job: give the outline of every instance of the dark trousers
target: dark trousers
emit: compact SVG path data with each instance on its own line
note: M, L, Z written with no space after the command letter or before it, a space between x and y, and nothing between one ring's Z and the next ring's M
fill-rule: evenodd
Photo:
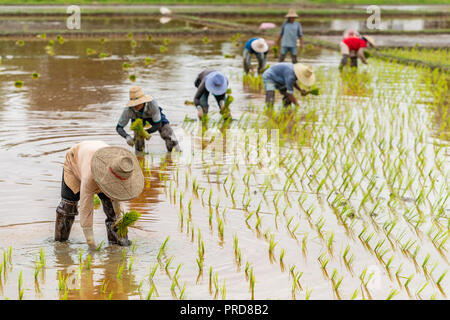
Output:
M342 69L343 67L348 65L348 60L350 57L350 66L353 67L357 67L358 65L357 61L357 57L352 57L346 54L345 53L342 57L340 64L339 69Z

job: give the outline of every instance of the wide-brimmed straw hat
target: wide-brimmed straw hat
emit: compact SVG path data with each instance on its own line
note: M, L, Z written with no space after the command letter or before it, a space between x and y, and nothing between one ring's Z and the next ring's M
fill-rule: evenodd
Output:
M228 81L226 77L219 71L214 71L212 72L206 76L205 85L206 89L211 93L214 95L221 95L226 93L228 85Z
M375 47L375 42L373 38L374 37L368 36L362 36L362 38L366 39L367 42L373 47Z
M91 171L94 179L104 194L113 199L121 201L129 200L135 198L140 195L144 187L144 177L137 159L135 155L130 151L121 147L104 147L95 152L91 161Z
M254 51L258 53L264 53L268 51L268 45L266 42L263 38L259 38L253 41L252 40L251 46Z
M294 17L298 17L298 15L295 10L296 9L290 8L288 12L285 17L287 18Z
M313 68L311 66L302 64L301 63L297 63L295 64L294 65L294 72L298 80L303 84L307 86L312 86L315 82L315 76Z
M128 107L133 107L143 103L146 103L152 101L152 97L148 95L145 95L141 87L137 86L132 86L129 91L129 95L130 101L125 105Z

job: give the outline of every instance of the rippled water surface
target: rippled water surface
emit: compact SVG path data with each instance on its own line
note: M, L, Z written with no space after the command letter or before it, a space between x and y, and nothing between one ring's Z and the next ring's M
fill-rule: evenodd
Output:
M256 275L255 296L260 299L292 298L292 281L289 271L291 264L303 273L304 285L296 297L305 299L305 288L313 289L312 298L335 298L328 281L324 281L317 259L322 250L322 242L310 229L308 259L302 255L301 240L309 225L304 217L299 220L301 233L296 240L282 228L285 223L277 220L271 204L276 192L282 190L284 181L273 182L278 186L270 192L269 202L261 210L264 226L259 234L245 223L240 199L244 193L245 165L236 164L236 169L224 166L222 172L200 161L188 166L179 159L184 155L167 154L163 141L156 135L147 144L148 155L139 158L145 171L147 186L138 198L125 203L125 207L139 210L143 214L135 227L130 229L130 238L136 240L135 247L124 249L107 244L103 211L98 208L94 216L96 242L105 241L100 251L89 252L77 218L68 243L56 243L52 240L56 207L59 201L62 166L66 150L82 140L102 140L112 145L127 146L124 140L115 131L115 126L128 97L130 85L139 85L159 102L180 140L189 132L194 140L201 140L195 108L185 105L185 100L192 100L195 93L194 81L198 73L207 67L221 69L229 78L233 96L232 115L235 123L252 113L250 104L261 105L265 99L262 92L251 92L242 86L241 48L230 42L214 40L206 45L200 40L171 40L166 55L159 52L160 41L138 41L137 47L130 46L130 41L107 40L103 45L98 40L69 40L62 45L55 41L54 54L50 55L45 51L46 41L32 40L19 47L14 41L2 41L0 48L2 63L0 67L0 160L2 165L0 180L0 246L5 252L12 246L12 263L5 262L0 297L18 299L17 284L20 270L23 275L24 299L64 299L64 290L58 290L58 271L69 278L68 299L147 299L152 284L147 277L155 263L162 243L169 237L160 267L155 274L156 293L152 297L170 299L179 296L185 283L187 298L207 299L214 297L209 288L209 266L220 289L215 297L223 297L226 285L226 298L247 299L251 297L245 272L246 262L250 262ZM320 81L334 81L340 57L337 53L311 47L301 56L301 60L320 70L318 77ZM277 235L277 258L281 249L286 250L285 269L276 262L271 262L267 253L268 241L263 234L269 229ZM322 104L332 105L333 86L323 86L323 94L315 100L310 97L303 103L308 109L318 107L319 124L324 111L319 109ZM261 198L261 186L267 171L261 168L250 182L253 200L251 210L255 211ZM236 181L237 207L230 200L230 179L223 189L224 177L238 169ZM200 274L197 266L199 233L205 247L204 271ZM45 253L46 266L35 279L34 272L41 248ZM233 247L233 235L238 236L242 257L241 265L236 263ZM357 277L344 286L343 298L349 298L359 283ZM409 87L409 78L396 78L393 84L403 94ZM345 247L347 239L342 229L335 233L337 251ZM374 95L387 89L381 78L373 78ZM217 216L225 222L225 235L223 239L218 238ZM374 258L359 247L353 252L364 257L357 264ZM203 147L201 143L183 151L185 157L191 151L198 155ZM103 59L86 53L87 48L111 55ZM219 119L215 102L210 99L211 119ZM200 198L194 197L191 191L194 178L199 187ZM441 259L437 271L445 270L447 263L435 253L432 257ZM186 226L189 199L191 202L192 223ZM170 291L177 267L180 267L175 291ZM180 224L180 197L182 192L184 219ZM386 288L374 298L385 298L390 291ZM145 66L144 57L155 58L155 63ZM16 79L25 83L21 89L14 86ZM299 211L294 206L286 212L297 215ZM280 208L287 208L288 199L280 201ZM123 69L123 62L134 64L133 68ZM291 202L296 203L299 193L293 192ZM40 73L38 81L31 78L32 72ZM130 73L137 75L134 83L129 80ZM91 257L91 267L86 266L88 253ZM235 58L225 59L224 54L235 54ZM208 209L208 194L214 205ZM374 69L363 69L380 77ZM210 228L211 210L214 224ZM311 197L306 203L317 203ZM269 64L276 62L270 55ZM80 255L84 265L80 270ZM337 228L336 222L330 224Z

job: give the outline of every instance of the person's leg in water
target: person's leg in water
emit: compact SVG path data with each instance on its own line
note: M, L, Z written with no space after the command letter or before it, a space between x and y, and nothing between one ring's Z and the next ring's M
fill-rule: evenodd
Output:
M169 123L165 123L159 131L159 133L162 139L165 140L166 145L168 152L172 152L173 150L177 151L181 151L180 150L179 144L174 132Z
M346 65L347 67L349 56L350 55L345 54L343 54L342 57L341 62L340 60L339 70L342 70Z
M261 75L263 73L266 66L267 60L267 53L257 53L256 55L258 62L258 74Z
M291 105L291 101L287 93L287 89L284 87L280 89L279 90L280 94L284 97L282 99L283 103L283 107L286 108L290 106Z
M123 237L119 237L117 233L118 228L113 224L118 220L119 216L115 212L113 204L110 198L103 193L99 193L98 196L102 203L103 210L106 216L105 222L107 233L108 241L113 244L117 244L121 246L128 246L132 243L128 238L128 236Z
M251 68L251 55L248 49L244 49L243 59L244 71L245 73L249 73Z
M265 90L266 94L265 101L266 107L269 108L269 109L274 107L275 99L275 83L266 76L266 73L264 73L262 77Z
M62 175L61 194L61 199L59 204L56 209L55 234L55 241L64 241L68 240L75 217L78 213L77 206L80 199L80 193L74 194L70 188L65 184L64 179L64 170Z
M298 51L297 47L293 47L289 48L289 49L291 56L292 62L293 64L297 63L297 57Z
M200 98L200 106L202 110L202 114L200 118L200 115L199 118L200 120L205 119L208 113L209 107L208 101L209 93L207 90Z
M288 49L289 48L285 47L282 46L280 50L280 53L278 62L284 62Z

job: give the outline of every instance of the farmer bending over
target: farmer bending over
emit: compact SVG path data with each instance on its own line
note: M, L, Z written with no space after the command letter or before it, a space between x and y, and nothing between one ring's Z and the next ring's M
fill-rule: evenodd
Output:
M63 170L61 193L61 200L56 210L55 235L55 241L66 241L69 237L73 222L78 212L77 206L80 201L80 222L88 245L92 248L96 247L93 231L93 223L94 195L98 193L106 218L105 222L109 243L127 246L131 243L127 236L123 237L118 236L115 222L120 220L122 212L120 202L136 198L142 192L144 185L144 177L137 159L133 153L121 147L112 147L101 141L84 141L70 148L66 154Z
M304 86L312 86L315 81L315 76L312 67L299 63L295 64L284 62L272 66L264 72L262 77L266 93L266 104L269 108L273 107L275 100L275 88L283 95L283 105L286 107L293 103L298 107L298 102L294 95L294 88L301 92L302 96L308 93L298 85L297 80L299 80Z
M123 137L124 137L130 146L135 146L135 150L139 152L143 151L145 147L145 142L143 138L135 139L137 137L131 137L124 129L131 119L132 124L138 118L142 119L144 126L146 121L152 126L145 130L150 134L159 131L160 136L165 141L167 149L170 153L174 149L180 151L177 139L166 117L162 112L162 108L158 104L151 96L145 95L141 87L137 86L131 87L129 92L130 100L126 105L116 127L116 131Z
M224 114L226 111L224 107L225 105L226 93L228 85L228 79L219 71L211 69L206 69L199 74L196 79L194 83L197 88L197 91L194 98L194 103L197 109L199 119L202 119L203 115L207 114L209 108L208 101L209 93L211 93L215 98L218 104L221 114Z
M375 47L375 44L373 38L368 36L363 36L361 37L357 36L356 32L351 32L352 30L348 33L348 36L341 41L340 46L342 57L339 68L342 71L343 67L348 65L348 60L350 57L350 67L357 67L357 61L358 57L364 64L367 64L367 61L365 57L364 52L368 44L371 47Z
M267 55L269 50L269 46L263 38L257 38L255 37L250 39L246 42L243 54L244 60L244 72L249 73L251 66L251 56L254 54L258 61L258 74L261 74L264 70L266 65L267 59Z
M284 62L287 52L290 52L292 60L292 63L297 63L297 55L298 51L297 46L297 38L300 43L300 48L304 47L303 46L302 31L301 24L295 21L295 19L298 15L294 9L290 9L286 16L287 20L283 23L280 34L277 40L277 44L280 46L281 41L281 47L280 51L279 62Z

